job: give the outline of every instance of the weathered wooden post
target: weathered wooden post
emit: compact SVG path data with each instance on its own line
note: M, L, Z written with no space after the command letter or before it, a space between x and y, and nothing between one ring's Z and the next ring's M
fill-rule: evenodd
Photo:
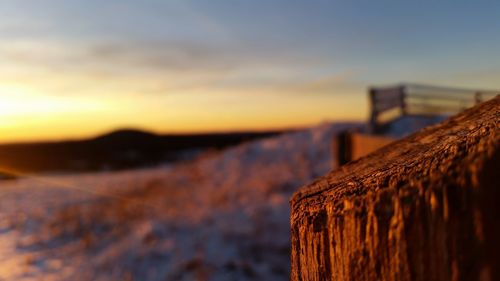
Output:
M358 281L369 280L474 280L489 281L500 280L500 96L468 110L444 122L399 141L357 161L352 162L297 191L291 200L292 266L291 280L354 280Z

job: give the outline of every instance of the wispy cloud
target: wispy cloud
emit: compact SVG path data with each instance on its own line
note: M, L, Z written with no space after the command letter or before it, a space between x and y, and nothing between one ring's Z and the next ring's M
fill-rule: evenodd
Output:
M265 74L266 79L280 81L293 75L302 75L308 67L318 64L320 59L313 56L300 56L283 51L264 49L234 48L230 46L222 46L183 41L141 42L100 42L81 44L74 42L40 41L19 40L4 43L0 47L0 59L4 60L4 66L0 68L4 80L8 77L19 80L22 76L28 83L31 76L57 76L63 85L65 78L92 79L99 83L111 83L128 85L134 80L143 87L145 92L160 92L185 88L214 87L218 84L230 84L234 81L245 80L254 82Z
M300 83L295 83L283 89L286 92L314 95L317 94L326 94L330 95L341 92L345 91L350 92L354 89L359 88L362 84L356 81L359 75L359 73L352 71L346 71L339 74L335 74L324 76L314 79Z

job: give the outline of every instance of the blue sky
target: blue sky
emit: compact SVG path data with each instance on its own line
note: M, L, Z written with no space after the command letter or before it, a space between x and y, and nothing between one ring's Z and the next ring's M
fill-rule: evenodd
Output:
M0 132L12 139L49 138L81 136L124 126L141 127L158 131L203 131L303 126L329 120L366 118L366 90L369 85L398 83L402 81L482 88L500 88L500 1L325 1L272 0L262 1L224 0L140 1L0 0L0 99L4 124L0 128Z

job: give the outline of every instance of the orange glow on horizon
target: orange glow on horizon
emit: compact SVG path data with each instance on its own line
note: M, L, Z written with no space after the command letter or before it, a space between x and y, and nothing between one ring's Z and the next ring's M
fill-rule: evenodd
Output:
M37 93L31 89L11 87L0 87L2 95L0 103L0 143L70 139L90 137L120 128L138 128L160 133L198 133L240 131L249 130L254 131L305 127L329 120L361 119L365 108L357 106L357 111L349 110L358 104L358 99L337 100L332 96L320 96L317 100L300 95L285 95L281 93L263 92L259 94L254 94L243 91L239 93L211 92L186 92L177 94L155 95L145 99L144 95L130 94L89 95L85 98L79 95L57 96ZM338 102L343 102L344 106L338 106ZM338 108L347 108L340 112Z
M76 45L62 46L49 42L35 44L29 41L22 44L11 44L4 47L8 60L0 66L0 143L87 138L122 128L136 128L161 133L197 133L296 128L317 124L324 121L361 119L365 117L364 88L350 84L349 77L344 74L315 78L304 78L300 81L261 82L228 84L221 83L229 75L216 69L181 71L164 73L160 70L143 69L137 72L90 58L80 67L65 65L59 66L57 62L58 56L71 56L70 47L77 53L83 53ZM267 66L260 66L255 72L283 75L282 70Z

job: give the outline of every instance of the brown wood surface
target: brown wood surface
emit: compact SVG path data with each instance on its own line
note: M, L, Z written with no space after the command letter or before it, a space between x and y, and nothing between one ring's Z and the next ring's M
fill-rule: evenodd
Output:
M498 241L500 237L500 183L500 131L498 127L500 119L500 96L468 110L444 122L421 131L334 171L297 191L291 199L292 263L291 280L477 280L487 281L500 280L500 247Z

